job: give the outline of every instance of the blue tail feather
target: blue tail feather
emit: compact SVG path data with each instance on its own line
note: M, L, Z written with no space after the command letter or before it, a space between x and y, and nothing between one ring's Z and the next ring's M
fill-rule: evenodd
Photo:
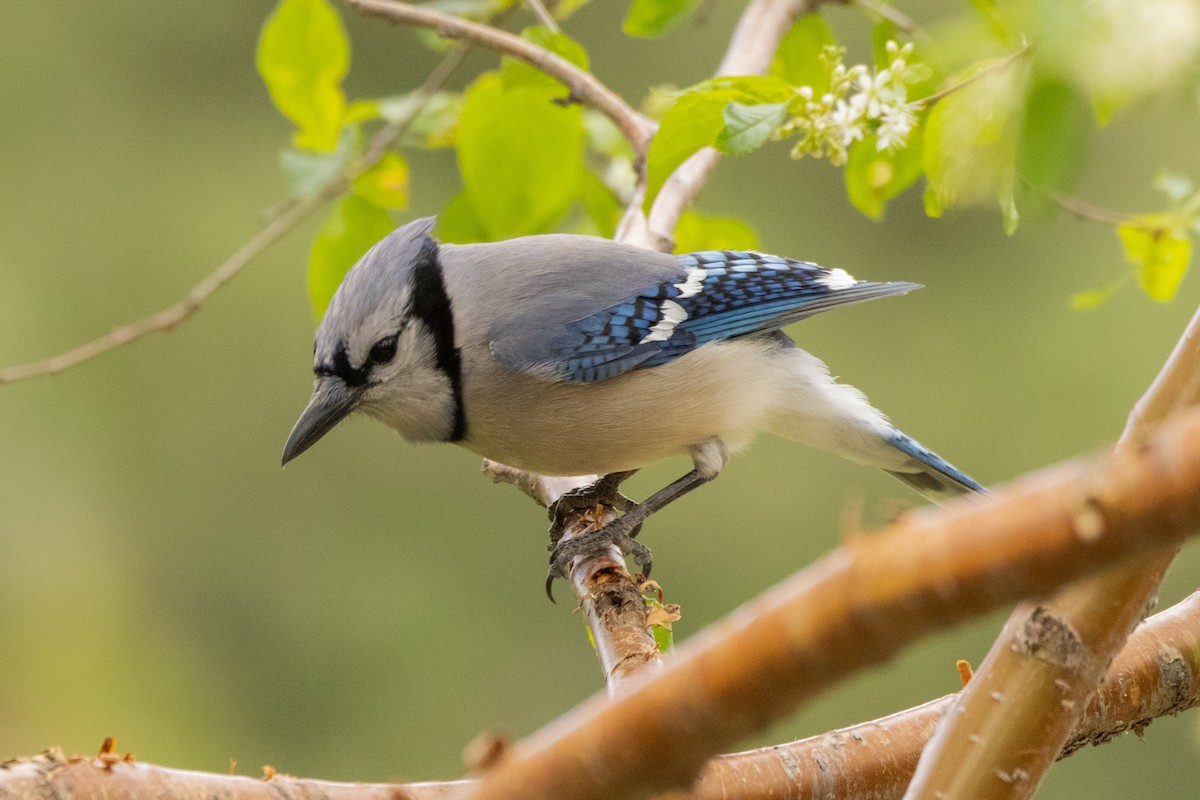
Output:
M899 430L895 430L887 438L888 443L911 458L913 466L920 470L916 472L887 471L892 475L935 502L942 502L955 496L972 493L987 493L986 488L939 456Z

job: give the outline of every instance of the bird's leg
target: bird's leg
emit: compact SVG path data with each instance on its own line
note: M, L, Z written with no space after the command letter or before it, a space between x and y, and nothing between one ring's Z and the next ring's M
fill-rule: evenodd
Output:
M555 578L567 576L567 567L574 557L592 553L611 544L615 545L626 555L632 555L645 576L649 575L652 563L650 549L634 540L644 521L652 514L701 485L715 478L728 459L728 450L722 439L714 438L688 448L693 460L693 470L656 492L640 504L634 504L621 516L601 528L556 543L552 548L546 591L552 601L551 587Z

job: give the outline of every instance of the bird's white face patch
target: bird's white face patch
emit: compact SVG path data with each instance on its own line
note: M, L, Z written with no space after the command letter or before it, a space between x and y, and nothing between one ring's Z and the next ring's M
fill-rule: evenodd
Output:
M665 341L670 338L676 325L688 318L687 312L677 303L672 300L668 299L662 302L660 306L660 319L650 330L648 334L640 340L639 344L657 341Z
M693 296L699 293L703 288L703 283L709 274L706 269L698 267L688 268L686 281L673 285L680 290L680 297L685 298Z
M858 281L841 268L836 268L829 271L827 274L817 278L817 281L829 289L834 290L847 288L856 284Z

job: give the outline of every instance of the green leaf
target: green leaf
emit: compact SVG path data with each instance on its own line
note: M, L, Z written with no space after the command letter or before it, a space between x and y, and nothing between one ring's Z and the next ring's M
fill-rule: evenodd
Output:
M586 142L588 149L611 159L615 158L632 159L633 155L632 147L609 117L592 109L585 109L583 118L586 136Z
M333 151L337 145L339 132L346 115L346 100L340 84L349 67L349 44L340 18L327 0L281 0L265 23L258 43L257 67L277 108L298 127L293 139L295 147L323 152Z
M1097 309L1109 300L1114 293L1124 285L1126 279L1122 277L1107 286L1072 294L1069 299L1070 306L1076 310L1085 311Z
M647 38L659 36L680 24L698 4L700 0L633 0L622 25L623 32L630 36Z
M822 16L817 13L808 13L797 20L783 37L772 61L770 74L781 78L796 86L811 86L815 97L819 97L829 90L828 67L820 57L825 47L837 44L836 39Z
M361 142L360 132L357 125L347 125L342 129L338 144L332 153L315 153L311 151L288 148L283 149L280 154L281 166L289 181L292 196L307 197L313 195L324 185L341 173L351 158L359 149Z
M927 216L931 218L940 218L944 210L941 204L937 192L932 185L928 182L922 196L924 209Z
M488 241L488 235L471 204L465 192L461 192L450 200L439 216L438 227L440 238L444 241L462 244L475 243Z
M931 194L926 196L926 208L940 210L954 206L992 202L1012 170L1015 157L1015 139L1009 125L1013 103L1017 100L1013 78L1006 72L990 72L935 104L926 117L922 161ZM976 69L987 69L985 61Z
M905 147L892 153L878 151L876 134L870 133L850 147L844 173L848 197L855 208L869 218L878 220L883 217L887 201L900 194L915 182L921 173L922 128L918 126L913 129Z
M1079 176L1085 155L1087 137L1090 125L1090 113L1087 99L1074 87L1061 79L1044 77L1032 86L1026 97L1024 119L1019 138L1016 168L1023 178L1039 189L1052 192L1069 188Z
M315 237L310 253L308 279L310 301L316 318L322 317L332 297L348 270L377 242L391 232L395 226L385 209L355 194L347 194L336 204Z
M650 145L647 162L647 189L644 207L648 210L665 181L675 169L701 148L715 144L724 127L723 108L737 96L734 92L726 92L684 94L667 110Z
M406 160L396 152L387 152L372 168L357 176L353 182L353 189L355 193L373 203L386 209L404 209L408 203L408 192L409 170Z
M589 58L583 46L565 34L553 31L543 26L533 26L523 30L521 36L533 43L560 56L574 65L585 71L589 69ZM566 91L565 87L558 81L540 70L514 58L504 57L501 61L501 73L506 89L525 85L532 86L549 86L561 93Z
M506 88L499 73L489 73L480 77L468 91L458 124L458 162L467 196L490 240L547 232L569 210L575 199L582 170L584 136L581 109L577 106L563 107L552 102L557 93L548 87L526 86Z
M597 177L588 170L584 170L580 184L580 197L588 216L595 225L600 236L611 238L614 234L624 212L623 206L615 194Z
M708 250L753 250L758 248L758 238L756 232L747 222L731 217L719 217L705 216L692 210L683 212L675 231L675 253L684 253Z
M668 653L673 646L673 633L671 627L660 625L652 625L650 628L657 650L661 653Z
M724 112L730 102L752 105L785 102L795 93L793 87L779 77L763 76L742 76L708 80L694 86L680 94L664 115L649 150L647 161L648 182L645 205L648 210L665 181L675 169L697 151L706 146L715 145L719 136L726 127Z
M787 103L747 105L736 102L729 102L722 111L724 127L717 137L715 145L721 152L731 155L741 155L751 152L766 143L774 132L789 116Z
M412 117L403 141L405 145L417 147L436 148L453 146L456 138L456 128L463 103L463 97L460 93L440 91L432 94L413 118L413 108L418 104L419 98L413 93L382 98L378 103L379 116L391 123L399 123Z
M1140 287L1155 301L1166 302L1173 299L1190 263L1191 251L1191 241L1185 230L1178 227L1175 219L1167 215L1153 214L1135 217L1118 226L1116 230L1124 248L1126 259L1135 266Z
M708 79L692 86L685 90L684 94L729 92L737 95L732 99L748 104L782 102L790 99L795 93L795 88L785 80L774 76L752 75L748 76L727 76Z

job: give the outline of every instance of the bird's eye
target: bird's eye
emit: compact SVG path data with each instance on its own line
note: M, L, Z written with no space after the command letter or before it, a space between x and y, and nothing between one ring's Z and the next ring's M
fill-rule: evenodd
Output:
M371 348L369 352L369 359L372 363L381 365L389 362L394 358L397 348L397 335L391 335L376 342Z

